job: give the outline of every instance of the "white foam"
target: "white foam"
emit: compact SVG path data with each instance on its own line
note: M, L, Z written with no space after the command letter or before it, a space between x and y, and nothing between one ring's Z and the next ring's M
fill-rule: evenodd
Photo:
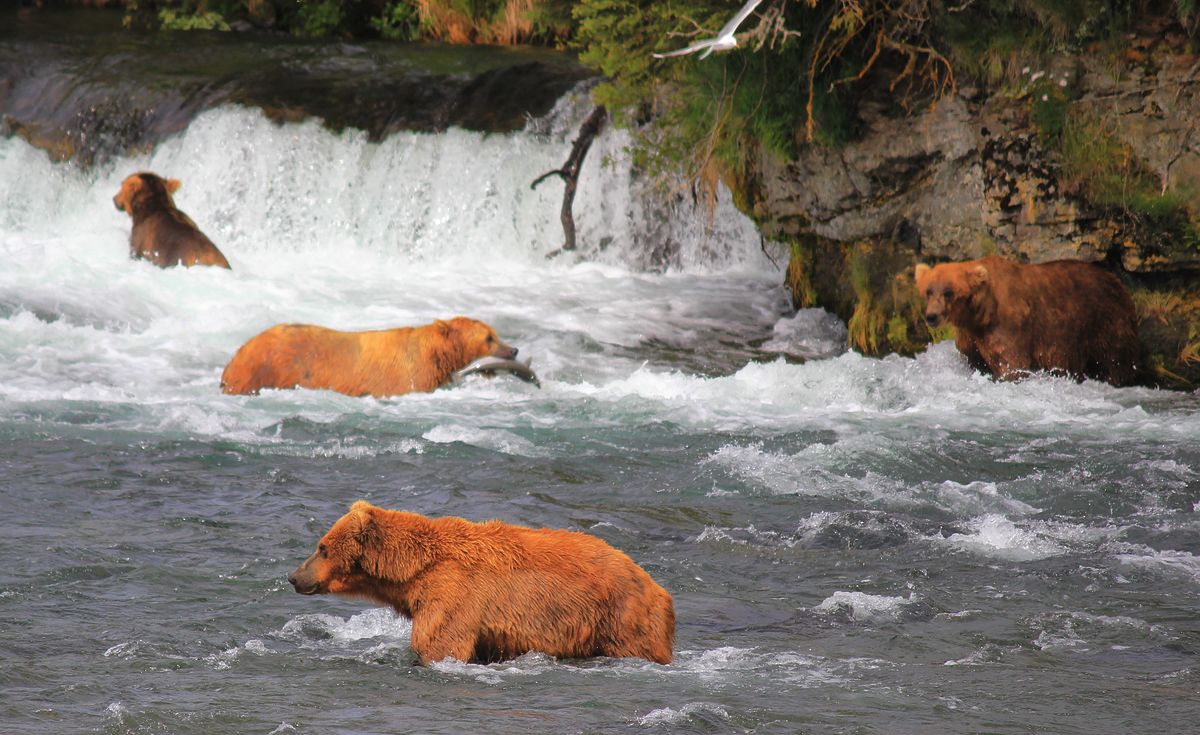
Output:
M6 201L0 232L26 231L43 237L0 241L11 254L85 264L125 258L128 217L114 210L111 199L126 174L145 169L183 181L175 200L222 249L236 270L268 268L280 258L309 255L315 249L391 256L401 252L408 260L468 265L543 264L544 256L561 244L559 213L561 188L549 183L531 192L528 182L561 164L563 141L525 133L487 134L451 129L439 134L397 133L376 144L360 131L329 132L316 121L277 125L256 110L227 106L200 114L181 135L162 142L152 153L114 161L103 169L86 173L50 164L45 155L15 138L0 143L0 200ZM640 240L654 237L672 240L676 267L694 271L762 270L773 267L763 253L753 223L734 209L728 191L723 189L711 220L686 198L664 201L643 178L633 176L628 133L610 127L595 143L582 171L575 204L579 247L593 259L627 268L649 250ZM82 230L93 233L88 253L57 238ZM319 286L318 271L296 281L294 287Z
M459 425L438 425L424 434L422 438L438 444L458 442L514 455L531 457L545 455L542 451L530 441L509 431L500 429L488 429Z
M142 650L149 645L146 641L139 640L135 640L114 645L104 651L103 656L106 657L129 658L136 656Z
M1121 615L1117 616L1100 615L1081 611L1064 611L1041 616L1033 622L1039 631L1033 642L1039 649L1079 652L1086 652L1105 644L1106 640L1130 641L1130 636L1140 637L1157 646L1159 639L1174 640L1175 636L1159 627L1139 618ZM1115 644L1111 648L1117 650L1127 650L1129 645Z
M918 600L913 592L906 597L878 595L854 591L836 591L813 609L821 613L845 616L856 622L875 623L892 622L898 620L905 608Z
M872 471L870 460L910 456L950 431L1030 430L1074 439L1125 434L1147 441L1178 441L1200 434L1200 412L1149 410L1159 393L1037 377L1018 385L995 383L971 372L950 343L938 345L916 358L869 359L853 352L793 365L782 359L740 365L760 342L794 353L831 350L842 334L825 314L809 310L790 317L780 273L764 259L752 224L723 200L711 224L680 202L664 209L642 190L616 131L595 144L576 203L584 258L543 259L559 243L558 194L550 185L529 193L528 180L558 165L574 129L567 119L550 135L400 134L377 144L352 131L335 135L315 123L276 125L252 110L221 108L201 115L186 131L150 152L89 171L52 163L17 137L0 139L0 255L19 266L0 271L0 417L32 410L52 425L69 414L69 431L120 430L171 436L217 438L312 456L368 457L387 452L416 452L436 441L459 441L525 457L562 450L530 443L527 428L588 429L652 417L704 432L832 431L837 439L791 454L732 444L712 460L774 492L864 498L876 503L925 502L919 493L968 496L958 513L1029 513L978 485L904 488ZM465 388L379 401L315 391L268 391L257 397L226 397L218 391L221 370L242 342L274 323L296 321L354 330L420 324L458 313L484 319L534 361L543 390L509 379L471 381ZM175 199L222 247L235 269L162 269L127 259L129 218L110 202L125 174L148 168L184 181ZM370 425L361 438L290 438L275 431L283 418ZM670 367L679 355L701 355L727 344L744 346L713 378ZM679 246L668 273L646 272L645 256L664 237ZM1150 469L1176 482L1190 480L1166 466Z
M241 655L242 649L236 646L217 653L211 654L205 657L205 661L216 670L229 670Z
M1011 515L1030 515L1037 513L1039 509L1028 504L1002 494L995 483L978 481L962 484L952 481L945 481L941 483L927 485L924 493L931 497L939 507L945 508L961 515L975 514L990 511L1000 512Z
M314 448L310 455L314 457L334 457L344 459L359 459L370 458L387 454L424 454L426 443L420 440L406 439L401 441L382 445L357 445L338 440Z
M955 533L945 538L943 542L958 549L992 557L1012 561L1031 561L1060 555L1068 552L1066 548L1045 535L1019 526L1011 520L999 514L989 514L972 520L969 524L971 531L967 533Z
M645 715L635 718L634 724L644 727L654 727L662 725L674 725L681 724L694 720L710 723L715 720L722 721L728 721L730 716L726 708L716 704L701 702L686 703L678 708L665 707L653 710Z
M845 324L834 315L822 309L811 308L798 310L794 315L778 320L773 327L771 339L762 345L764 351L782 352L807 359L816 359L834 357L847 351L847 329Z
M435 670L448 675L469 677L481 683L493 686L500 685L507 679L514 677L522 677L537 676L564 666L554 658L540 652L529 652L511 660L500 663L486 665L469 663L450 658L431 663L431 667Z
M302 614L284 624L283 628L273 634L281 638L297 642L302 645L352 642L379 638L394 641L408 641L411 637L411 621L396 615L390 609L374 608L344 619L330 614Z
M725 528L708 525L694 538L690 540L694 543L707 543L711 542L771 547L776 546L790 546L794 545L795 540L775 532L756 529L753 525L745 527Z
M915 452L912 446L873 433L850 433L832 443L812 443L795 453L765 450L760 442L750 445L724 445L707 458L707 462L724 468L740 479L777 495L808 495L840 498L885 508L904 509L929 503L963 516L992 512L1025 515L1037 512L1037 508L1003 494L994 482L976 482L962 484L951 481L908 483L872 470L864 471L860 468L873 463L893 466Z
M134 713L120 701L116 701L109 704L105 709L105 713L107 717L122 721Z
M1116 559L1122 564L1153 573L1184 577L1193 581L1200 581L1200 556L1185 551L1175 550L1156 550L1148 547L1125 544L1123 553L1116 554Z

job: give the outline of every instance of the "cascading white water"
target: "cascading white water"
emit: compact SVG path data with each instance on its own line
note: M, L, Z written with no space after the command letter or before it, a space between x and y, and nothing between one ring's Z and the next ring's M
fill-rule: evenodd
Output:
M0 645L17 663L0 671L6 727L16 732L387 732L405 722L427 732L640 731L650 728L827 732L895 730L898 713L917 713L922 730L1072 731L1105 718L1061 716L1061 702L1115 700L1106 716L1118 733L1127 713L1164 712L1148 729L1169 730L1191 719L1179 683L1191 681L1189 588L1200 584L1196 531L1200 419L1195 396L1038 376L1016 385L973 374L948 342L915 358L870 359L845 350L845 327L821 311L795 315L751 224L723 199L711 219L685 196L661 198L630 166L619 130L594 143L575 202L581 253L545 259L560 243L560 183L528 184L565 160L583 105L569 99L547 120L521 134L398 134L379 143L311 123L276 125L250 109L216 108L152 151L82 172L14 139L0 139L0 510L0 551L17 560L0 583L2 611L20 626L0 626ZM669 667L630 660L559 661L537 653L490 667L446 661L418 671L409 667L411 624L360 602L295 596L285 579L331 521L357 497L418 512L586 530L625 550L676 596L676 659ZM486 320L533 361L542 389L504 377L385 400L303 390L228 397L218 390L221 370L242 341L272 324L294 320L353 330L421 323L460 313ZM184 181L176 200L223 249L234 269L161 269L127 258L130 222L110 201L124 175L144 168ZM1056 693L1038 709L1028 707L1033 689ZM797 365L776 352L813 358Z
M1027 405L1022 396L1044 393L1028 410L1067 421L1123 411L1102 385L1009 388L975 380L947 346L919 363L897 359L881 363L846 354L835 363L753 365L718 383L643 365L658 350L668 350L664 367L690 365L682 356L733 350L715 372L733 373L755 353L745 345L760 342L767 350L820 357L839 354L845 329L828 315L790 318L779 271L763 251L753 225L722 196L714 213L701 212L686 198L658 198L630 166L627 135L610 129L596 141L586 163L575 204L581 253L545 259L561 242L560 185L551 180L532 192L528 182L564 161L583 108L580 97L567 97L550 116L524 133L486 135L453 129L441 134L399 134L375 144L359 132L332 133L315 122L277 125L254 110L230 107L210 111L152 152L86 171L55 162L18 139L0 140L0 245L10 266L0 274L0 310L5 320L0 355L0 393L17 400L74 399L136 404L153 414L155 405L199 401L210 408L197 420L193 404L167 425L223 431L211 417L229 409L216 390L220 370L241 342L274 323L296 321L354 330L422 323L464 313L491 322L550 378L568 381L575 395L658 400L660 410L694 412L693 399L704 395L704 413L739 423L753 416L787 427L808 411L840 413L846 405L882 412L909 405L970 425L982 405ZM175 200L225 252L234 269L161 269L127 259L129 218L110 201L124 175L147 169L184 182ZM647 272L647 255L665 238L676 242L673 266L665 273ZM935 401L924 395L929 385L948 381Z
M0 221L8 232L19 229L56 238L84 228L96 236L95 256L124 257L122 231L129 223L109 202L124 175L146 169L184 182L175 200L213 238L240 271L299 254L341 261L361 256L397 263L456 263L471 270L500 265L537 265L563 241L559 218L562 185L553 178L532 191L529 184L542 173L561 166L569 151L579 105L570 96L538 127L548 133L485 134L452 129L439 134L402 133L375 144L362 131L329 132L316 121L278 125L253 110L228 107L202 114L182 135L164 142L149 154L114 161L98 170L83 172L49 160L16 140L0 141L0 198L6 203ZM581 254L587 260L641 271L648 263L645 253L663 248L656 238L668 238L677 256L670 264L677 272L764 271L770 268L753 224L733 207L725 190L713 213L685 201L670 203L631 169L627 133L610 128L599 137L585 162L574 207Z
M776 267L764 254L754 226L722 196L715 212L701 212L679 196L667 204L631 171L625 133L611 129L596 141L584 167L575 204L580 252L548 260L545 255L561 246L561 184L552 179L531 192L530 181L563 163L577 124L580 98L567 98L552 115L522 133L486 135L453 129L441 134L397 134L375 144L359 131L332 133L315 121L278 125L253 110L226 106L203 114L182 134L146 153L89 170L54 162L19 139L0 140L0 244L11 267L0 275L0 311L6 322L0 345L0 392L15 400L71 399L137 405L132 427L146 423L220 433L227 424L216 416L232 406L216 390L220 370L241 342L276 322L310 322L347 330L412 325L464 313L489 322L533 359L540 374L585 377L600 384L633 371L645 358L631 351L647 343L704 353L766 335L787 306ZM222 249L234 269L159 269L128 258L129 217L111 203L123 177L141 169L183 181L175 200ZM672 261L666 273L648 271L655 238L671 239ZM153 406L196 400L207 407L198 418L194 402L167 420ZM599 349L615 354L602 362L583 358Z

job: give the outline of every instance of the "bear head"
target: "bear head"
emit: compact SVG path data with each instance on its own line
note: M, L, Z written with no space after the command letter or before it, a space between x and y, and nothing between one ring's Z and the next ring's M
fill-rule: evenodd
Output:
M171 195L179 189L181 182L177 179L165 179L155 174L147 172L139 172L125 178L118 193L113 198L114 205L118 210L128 212L131 216L156 209L174 208L175 206Z
M430 563L432 546L427 529L426 519L410 514L384 510L361 500L354 503L347 514L340 518L320 540L316 550L287 578L297 593L308 595L335 594L378 598L376 591L380 583L405 583Z
M505 359L515 359L518 353L518 349L510 346L500 340L493 328L486 323L466 317L458 316L449 320L436 322L437 330L441 337L454 344L461 356L464 365L483 357L495 357Z
M933 267L919 263L915 269L915 279L918 292L923 294L926 303L925 320L930 327L936 328L948 321L954 325L970 324L973 316L971 302L987 286L989 275L986 266L973 262L940 264Z

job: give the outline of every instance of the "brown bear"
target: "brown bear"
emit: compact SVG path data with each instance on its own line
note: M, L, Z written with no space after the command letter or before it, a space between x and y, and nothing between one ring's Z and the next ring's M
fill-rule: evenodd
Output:
M519 351L502 342L491 326L476 320L460 316L446 321L439 320L429 325L360 332L345 332L307 324L282 324L271 327L243 344L225 368L221 380L221 389L227 394L254 394L265 388L303 388L326 389L350 395L380 397L431 391L448 382L452 373L482 357L491 356L513 359Z
M675 621L672 596L625 554L596 537L580 532L522 527L493 520L478 524L456 517L432 518L412 513L379 508L360 500L320 539L316 551L287 578L300 595L334 594L363 598L389 607L412 621L412 647L422 665L448 658L477 663L499 662L534 650L557 657L637 657L666 665L672 661Z
M1036 371L1069 376L1080 381L1088 377L1120 386L1134 384L1140 377L1140 352L1134 307L1127 291L1114 275L1094 264L1069 259L1027 266L994 256L977 260L928 266L920 263L915 270L917 289L926 299L925 321L934 328L948 321L956 330L956 346L973 368L1003 380L1018 380Z
M178 179L165 179L153 173L141 172L129 176L123 181L120 191L112 198L116 208L129 214L133 221L130 243L130 258L147 260L160 267L205 265L230 268L229 263L219 250L188 216L176 208L171 195L181 187Z

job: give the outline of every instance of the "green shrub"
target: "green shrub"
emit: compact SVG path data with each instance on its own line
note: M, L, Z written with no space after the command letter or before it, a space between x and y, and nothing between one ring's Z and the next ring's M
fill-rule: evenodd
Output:
M370 26L383 38L392 40L411 41L416 40L420 37L422 30L421 20L418 8L407 0L393 0L384 9L382 15L370 19Z
M306 37L323 37L333 35L343 29L347 17L346 4L337 0L299 0L296 24L291 31L296 35Z
M222 15L214 11L188 13L184 11L178 12L170 8L161 8L158 14L160 26L163 30L210 30L229 31L230 27Z

